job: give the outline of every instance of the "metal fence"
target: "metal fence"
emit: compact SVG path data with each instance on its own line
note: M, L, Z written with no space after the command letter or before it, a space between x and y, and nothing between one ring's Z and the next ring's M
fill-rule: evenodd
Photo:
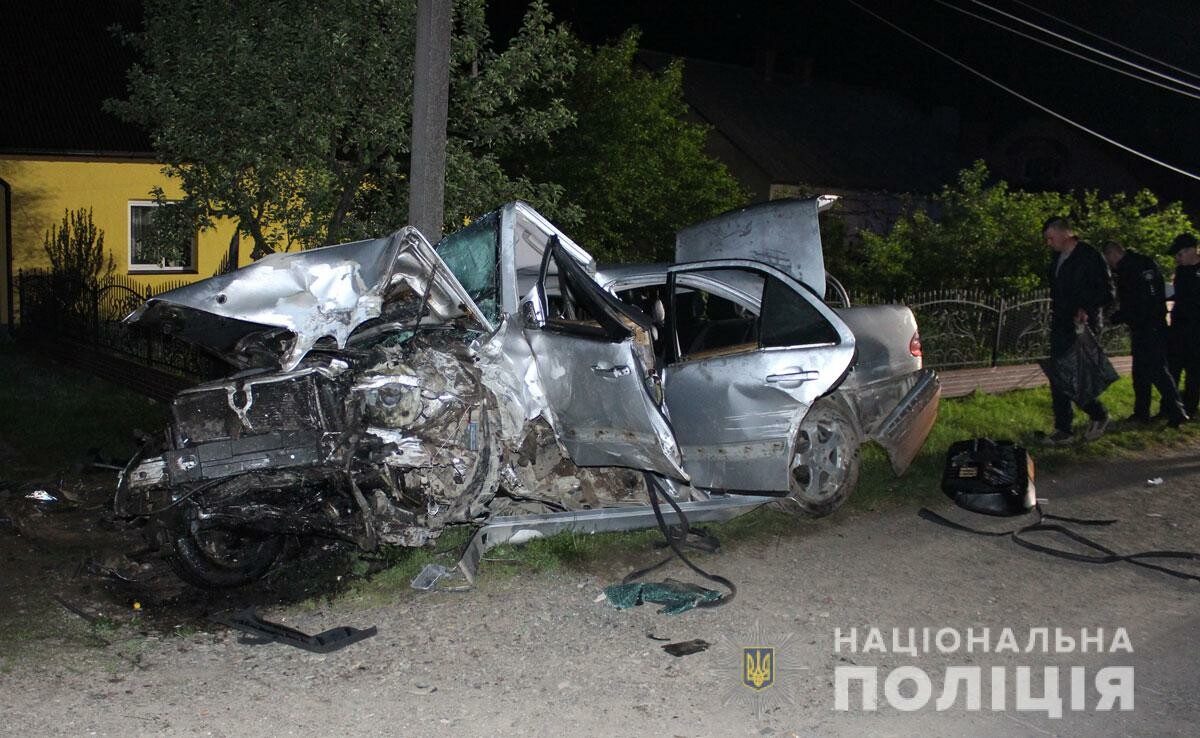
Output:
M113 354L147 367L197 381L219 377L229 372L231 367L201 349L161 334L151 332L123 323L123 319L147 299L188 283L180 279L152 289L120 274L107 278L97 287L73 283L59 275L43 270L20 270L15 284L16 300L14 320L18 338L31 341L66 340L87 348Z
M885 300L872 296L857 296L857 304L896 302L912 308L918 323L926 366L943 369L997 366L1033 362L1047 357L1049 353L1050 296L1047 289L1012 295L997 295L967 290L945 290L920 293L893 300ZM1098 338L1110 356L1129 352L1129 334L1123 326L1105 326Z

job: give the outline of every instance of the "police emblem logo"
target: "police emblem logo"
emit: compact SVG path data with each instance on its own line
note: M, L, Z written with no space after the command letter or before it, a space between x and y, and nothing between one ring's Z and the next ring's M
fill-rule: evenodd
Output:
M743 647L743 685L757 692L768 688L774 683L774 676L775 656L773 647L753 646L755 647Z
M757 622L746 632L721 634L715 646L713 668L722 670L726 676L727 691L722 704L729 705L739 703L751 707L759 720L765 719L767 714L795 702L799 674L810 669L804 663L801 646L794 634L776 632L764 628Z

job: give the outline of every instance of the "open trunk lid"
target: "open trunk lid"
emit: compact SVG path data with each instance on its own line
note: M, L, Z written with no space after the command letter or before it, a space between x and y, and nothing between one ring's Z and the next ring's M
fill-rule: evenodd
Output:
M773 266L787 273L803 283L819 295L825 295L826 280L818 218L818 214L832 206L836 196L825 195L804 199L790 199L776 200L729 212L679 231L676 237L676 263L723 259L749 259Z

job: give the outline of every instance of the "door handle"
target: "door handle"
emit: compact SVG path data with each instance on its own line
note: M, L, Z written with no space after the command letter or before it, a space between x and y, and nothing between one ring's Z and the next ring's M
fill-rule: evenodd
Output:
M795 370L774 374L767 375L766 382L771 384L782 383L800 383L815 380L819 377L819 372L812 370Z
M609 367L605 367L600 365L593 365L591 368L593 372L601 376L612 378L622 377L630 374L630 368L626 365L622 365Z

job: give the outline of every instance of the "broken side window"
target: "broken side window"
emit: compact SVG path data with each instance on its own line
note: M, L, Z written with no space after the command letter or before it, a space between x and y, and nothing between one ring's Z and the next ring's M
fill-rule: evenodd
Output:
M651 320L638 309L621 301L600 287L558 244L558 237L553 235L544 254L539 277L546 329L554 331L601 338L615 342L624 340L637 333L650 336ZM552 262L556 266L556 273L551 275L549 267Z

